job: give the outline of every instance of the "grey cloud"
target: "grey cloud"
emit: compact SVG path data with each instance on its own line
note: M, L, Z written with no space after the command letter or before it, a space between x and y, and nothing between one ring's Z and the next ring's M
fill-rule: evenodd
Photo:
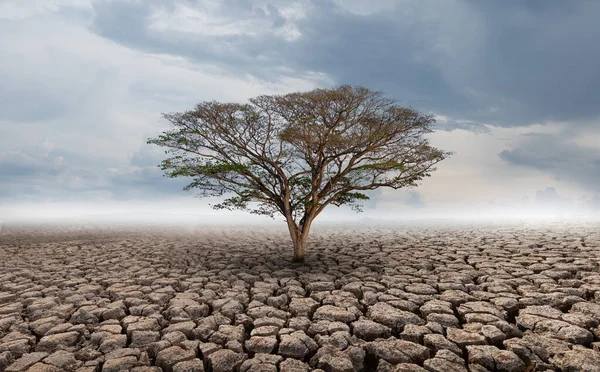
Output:
M559 195L554 187L546 187L545 189L536 191L535 200L536 204L541 205L553 205L565 203L566 201Z
M538 190L535 195L535 204L537 209L544 212L556 212L582 214L597 214L600 210L600 195L591 198L578 201L577 202L565 197L561 196L554 186L547 186L546 188Z
M193 2L179 1L159 2L155 1L139 2L121 1L103 2L94 2L95 15L92 30L102 36L120 43L133 49L156 53L163 53L191 58L195 60L206 61L213 63L222 63L238 71L245 69L254 69L258 73L255 57L266 54L261 42L275 40L255 40L248 36L240 35L208 36L201 36L181 31L163 32L151 29L150 25L153 7L159 7L167 11L172 11L176 3L184 4ZM250 16L275 21L273 17L250 7L248 2L234 1L226 1L219 4L224 16L230 19L244 19ZM269 70L273 65L267 67Z
M600 31L595 15L600 11L600 3L591 1L571 2L513 2L505 4L464 0L451 2L406 2L392 9L367 15L358 15L345 11L330 1L311 1L306 9L308 17L293 22L302 35L297 40L287 41L272 33L285 22L273 4L264 12L244 1L225 1L220 3L220 15L230 19L260 19L270 24L270 29L255 36L243 35L203 36L179 31L158 31L150 28L151 2L96 2L93 30L100 35L139 50L177 55L200 61L221 64L242 75L250 73L264 79L273 79L277 66L287 66L298 72L319 71L327 73L338 83L362 84L388 92L402 103L420 109L475 121L508 126L548 120L578 120L598 116L600 112L597 98L600 94L600 72L594 65L600 57L600 49L593 47ZM173 9L175 2L171 1L165 9Z
M564 120L578 120L599 116L598 98L600 90L600 71L594 67L600 56L600 49L592 47L600 34L600 28L596 16L600 10L600 3L593 1L568 2L556 1L511 2L505 3L471 1L489 23L488 32L488 44L482 62L488 71L486 78L481 80L478 86L482 91L495 92L498 99L509 99L514 103L501 107L500 114L520 117L521 121Z
M165 157L164 151L155 146L145 145L140 147L138 151L137 151L132 155L130 160L130 164L137 167L156 167Z
M33 155L22 152L15 152L10 156L2 156L0 162L0 197L0 201L30 201L67 200L78 197L85 200L84 192L96 190L102 186L99 182L99 177L94 173L81 169L70 168L60 157L55 157L51 155L46 157Z
M420 52L427 40L414 40L406 37L414 25L398 22L397 15L390 14L373 17L364 17L341 12L330 2L315 2L307 20L297 21L296 25L303 35L299 40L288 42L270 32L264 33L257 37L246 35L200 36L177 31L166 32L153 30L149 27L150 8L146 3L119 2L101 2L95 4L96 14L93 30L99 34L135 49L158 53L174 54L205 62L221 63L233 71L243 75L250 73L262 79L271 80L277 78L276 67L281 66L291 67L300 73L304 71L324 71L340 82L370 85L402 96L399 100L421 107L426 106L431 109L442 102L443 96L449 105L460 105L462 98L451 89L436 69L413 58L413 54ZM227 17L250 17L271 23L271 32L281 25L282 20L273 4L269 8L269 16L255 8L241 7L238 0L231 9L229 1L222 4L223 15ZM398 50L403 50L402 55L398 55Z
M0 206L5 202L26 201L39 201L44 199L45 188L39 185L25 184L18 182L12 182L4 180L0 182Z
M167 81L136 81L128 86L128 91L134 99L143 100L150 100L163 105L175 106L176 107L189 100L189 92L182 89L173 87L174 86Z
M437 121L434 127L435 130L438 130L451 132L458 129L463 130L469 131L474 133L489 134L492 132L488 127L474 121L470 121L450 119L451 120Z
M62 99L53 96L47 92L41 92L37 91L30 86L26 88L12 89L8 82L3 79L3 83L0 86L0 96L4 100L0 106L0 118L6 120L22 123L53 119L59 117L69 109L69 104ZM23 97L27 97L29 103L23 102Z
M51 120L59 117L67 112L73 103L72 96L56 81L52 84L52 77L47 77L48 81L42 82L29 76L36 73L31 70L17 76L9 71L4 71L0 67L0 78L3 82L0 85L0 119L18 123L19 124L44 120ZM0 29L2 29L1 24L0 20Z
M591 191L600 192L600 148L588 148L566 141L561 135L529 134L527 141L517 148L509 150L504 150L499 154L500 158L512 165L522 166L545 171L552 175L558 180L565 179L574 181Z
M65 168L56 160L58 158L36 157L20 151L9 151L0 153L0 180L16 179L20 178L31 177L44 176L48 175L53 176L58 175Z
M99 154L91 156L80 153L80 152L68 150L63 148L54 148L50 153L51 156L56 157L62 157L69 166L71 168L89 169L108 168L116 165L115 159Z
M147 149L145 145L131 156L131 165L122 164L116 161L101 157L93 158L74 152L61 149L52 149L47 155L14 151L0 153L0 201L69 200L88 200L91 196L119 200L145 199L184 194L181 190L189 180L164 178L157 165L161 159L156 152Z
M408 193L408 197L405 199L404 204L415 208L424 208L426 205L423 199L421 194L417 191L412 191Z
M384 187L369 191L365 193L370 197L370 199L361 203L364 207L363 210L373 210L388 211L392 209L395 209L399 206L405 206L419 209L424 208L428 205L425 202L421 193L415 190L394 190L392 194L386 192L387 196L383 194ZM387 191L392 189L385 188Z
M600 196L595 196L588 201L588 206L592 209L598 211L600 211Z
M172 179L164 176L158 165L165 156L164 152L158 149L144 143L139 146L138 150L131 155L129 162L129 166L121 164L115 164L115 170L108 172L104 172L103 176L107 186L105 188L111 192L111 197L116 200L146 199L183 194L182 188L192 180L190 179Z
M0 120L32 128L37 122L46 124L52 122L64 129L80 129L82 124L80 115L86 115L88 133L95 127L89 122L97 120L94 124L106 124L97 119L108 110L100 104L110 100L115 93L114 89L119 80L116 69L106 65L90 63L89 59L73 60L69 54L64 55L63 50L52 45L59 39L45 38L39 35L47 28L57 27L57 20L39 19L27 19L19 21L0 20L0 33L13 34L14 39L1 40L0 46L9 50L15 45L13 52L3 55L0 64ZM68 41L73 43L76 37Z
M155 166L148 166L146 167L129 169L117 174L111 175L108 177L113 198L119 200L146 199L161 196L170 195L170 196L179 194L184 195L182 188L191 180L177 179L173 179L163 176L162 172Z
M381 187L377 189L364 191L364 193L371 199L360 201L360 203L363 207L363 210L373 210L377 208L377 205L381 198L383 193Z
M6 37L0 42L0 46L13 52L3 53L0 63L0 111L0 119L21 124L39 121L56 119L68 112L76 100L72 84L64 85L65 69L48 69L40 68L39 62L32 59L24 58L22 52L25 48L12 50L12 46L18 42L25 43L33 33L28 21L17 21L0 19L0 30ZM41 63L52 64L57 56L51 54Z
M511 165L541 170L559 179L571 179L600 196L600 148L582 148L570 142L568 136L575 136L580 125L597 125L600 112L600 72L594 64L600 59L600 49L592 47L599 35L596 19L600 3L592 1L565 2L556 0L501 3L460 0L405 1L367 15L355 14L329 1L306 0L305 19L288 20L280 2L273 1L263 9L243 0L216 1L217 14L227 25L246 20L260 21L255 34L201 35L183 31L163 31L150 27L154 8L172 12L178 2L196 7L197 1L136 1L94 1L94 8L83 10L64 6L56 13L38 15L16 21L0 19L0 29L8 35L1 43L5 52L0 59L0 177L0 200L28 199L85 200L90 198L145 199L182 195L186 180L165 178L157 166L164 154L140 142L157 131L160 111L185 109L198 96L217 95L227 90L186 83L185 71L198 72L248 80L248 74L270 82L282 76L299 77L310 71L323 72L339 83L363 84L387 92L404 104L449 118L435 127L449 132L457 129L490 133L488 128L479 124L520 125L548 119L572 121L572 132L558 135L529 135L524 143L501 152L500 157ZM424 205L423 195L402 190L391 193L373 190L371 200L364 202L365 209L418 208ZM146 65L138 77L131 73L137 62L151 59L122 47L161 55L156 65ZM56 148L42 152L29 151L28 144L46 136L57 143ZM300 37L290 41L277 34L292 24L300 31ZM168 73L179 66L177 81ZM56 47L64 39L69 48ZM543 187L540 195L551 195ZM589 203L599 203L598 196Z

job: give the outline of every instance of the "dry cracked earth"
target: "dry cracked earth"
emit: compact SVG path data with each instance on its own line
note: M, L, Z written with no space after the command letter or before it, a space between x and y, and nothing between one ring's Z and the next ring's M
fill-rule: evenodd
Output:
M600 371L600 233L595 224L585 223L562 225L474 226L427 228L313 228L305 265L290 264L290 238L284 230L261 228L144 228L33 226L4 226L0 240L0 371L291 371L428 371L432 372L535 371Z

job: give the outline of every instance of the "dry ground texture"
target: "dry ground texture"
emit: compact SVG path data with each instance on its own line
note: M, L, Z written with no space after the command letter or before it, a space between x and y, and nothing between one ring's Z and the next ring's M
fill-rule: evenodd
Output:
M199 227L183 229L35 226L4 226L0 240L0 370L13 371L361 371L600 371L600 234L595 223L576 224L407 228L315 228L309 239L306 265L291 264L291 238L284 229Z

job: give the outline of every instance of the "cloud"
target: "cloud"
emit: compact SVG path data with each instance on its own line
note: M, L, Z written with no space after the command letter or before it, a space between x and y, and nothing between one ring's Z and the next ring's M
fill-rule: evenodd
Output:
M91 33L85 26L93 14L93 9L82 6L73 6L64 1L26 12L22 2L13 3L22 8L11 10L9 16L0 19L0 32L8 37L0 39L0 50L11 50L0 58L0 147L0 199L13 202L21 200L57 200L155 198L182 195L190 197L181 190L187 181L165 178L157 167L164 154L159 148L145 144L146 138L155 136L169 125L161 119L161 113L189 109L202 100L242 101L255 95L309 89L327 77L318 74L284 77L266 82L250 76L241 78L229 75L219 66L194 63L176 56L146 54L129 49Z
M551 120L565 120L576 121L598 116L599 110L593 97L600 91L600 72L592 67L600 56L600 49L590 48L600 33L600 29L594 14L600 10L600 3L591 1L575 2L546 1L542 2L516 2L501 5L490 2L472 2L479 13L488 19L487 42L481 62L487 75L478 84L479 89L490 92L495 92L496 100L508 100L508 102L499 102L497 114L507 116L518 123Z
M577 201L560 195L554 186L548 186L543 189L537 190L534 201L536 209L544 213L558 213L574 215L597 215L600 211L600 195L597 195L591 198L583 198Z
M52 159L36 157L23 152L15 151L7 151L5 152L0 152L0 169L3 169L0 173L0 180L10 180L33 176L56 175L60 173L63 169L61 158L52 158Z
M549 173L556 179L576 183L590 191L600 194L600 147L587 147L581 146L560 134L551 134L531 133L524 136L523 142L512 149L503 150L499 154L500 158L512 165L535 169Z
M458 119L450 118L448 116L440 115L436 115L435 118L436 122L433 128L434 130L438 130L451 132L458 129L467 131L479 134L489 134L490 130L489 126L474 121Z
M589 207L590 208L599 212L600 212L600 196L594 196L594 197L590 199L587 203L587 204Z
M33 152L11 151L0 152L0 190L0 200L5 199L9 201L23 200L58 201L65 200L78 201L103 199L122 200L164 198L180 193L185 194L180 190L190 181L181 179L170 179L162 176L162 172L157 166L161 158L156 151L145 144L133 154L128 166L110 158L88 157L82 154L54 147L52 143L44 141Z
M299 15L290 8L277 8L270 3L262 7L251 6L249 2L232 0L220 2L201 1L196 3L184 1L177 2L173 1L161 2L153 1L141 2L119 1L107 2L97 1L93 3L95 14L91 30L104 37L136 50L189 58L198 62L226 66L229 71L235 71L242 76L249 74L264 80L275 81L283 74L278 74L278 68L286 70L286 65L274 63L279 57L275 44L287 41L294 32L293 22ZM301 71L293 76L303 75L310 71ZM265 44L276 48L265 48Z
M408 197L404 200L404 204L415 208L424 208L426 205L421 194L417 191L412 191L408 193Z
M401 209L412 208L421 209L427 206L421 193L415 190L393 190L389 188L385 188L381 187L374 190L370 190L365 193L371 198L361 202L364 211L373 210L383 210L392 211L401 208Z
M600 10L600 2L513 2L501 5L468 0L398 1L333 0L261 1L157 0L54 0L29 2L6 0L0 4L0 106L0 201L41 200L149 200L191 196L180 190L187 180L164 178L157 166L164 155L161 149L144 143L168 127L159 114L189 109L202 100L239 102L260 94L278 94L346 83L359 84L384 91L402 103L438 117L431 144L454 153L416 190L375 190L364 208L376 212L403 209L411 216L439 206L453 211L465 205L505 204L527 193L533 201L537 190L546 196L548 185L562 198L592 205L598 203L600 179L600 107L596 102L600 92L600 73L594 64L600 57L600 50L593 47L600 32L595 16Z
M314 72L324 73L338 83L362 84L388 92L402 103L462 120L506 126L523 125L550 120L569 120L580 122L600 114L595 98L600 94L600 73L593 62L600 59L600 50L592 47L600 32L595 16L600 10L600 3L587 1L569 3L550 1L543 5L521 2L498 6L492 3L454 0L386 2L375 6L372 1L295 1L291 7L274 1L265 1L253 6L249 1L229 0L216 3L205 1L134 2L122 1L94 2L95 17L92 30L101 36L138 50L180 56L199 62L219 64L241 76L248 74L267 80L281 75Z
M542 206L548 205L550 206L563 204L568 202L559 195L554 187L546 187L545 189L537 191L535 197L535 203L539 205L544 205Z
M156 146L142 145L137 151L132 154L130 162L132 166L143 168L144 167L156 167L166 156L163 150Z
M18 20L27 18L33 16L50 12L57 12L63 10L77 10L81 11L90 8L90 0L55 0L33 1L26 2L18 0L4 0L0 5L0 19Z

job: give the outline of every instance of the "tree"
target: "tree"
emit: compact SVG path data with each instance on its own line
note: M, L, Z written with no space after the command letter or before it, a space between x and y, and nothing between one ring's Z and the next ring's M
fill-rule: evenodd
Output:
M201 189L199 196L221 196L225 194L235 194L219 204L213 205L214 209L243 210L273 218L277 214L284 215L294 247L294 261L302 262L309 232L313 221L328 205L347 205L358 212L362 211L359 201L370 199L363 191L384 187L396 189L415 186L422 179L429 176L435 165L451 154L430 146L424 135L432 131L431 126L435 121L431 115L423 115L413 109L399 106L395 100L385 97L383 93L358 86L343 85L333 89L320 89L283 95L263 95L249 100L249 104L211 102L202 102L192 111L162 114L171 124L171 129L154 138L148 139L148 143L168 148L165 152L172 155L159 165L168 177L193 177L192 182L183 189ZM258 201L254 208L248 205Z

